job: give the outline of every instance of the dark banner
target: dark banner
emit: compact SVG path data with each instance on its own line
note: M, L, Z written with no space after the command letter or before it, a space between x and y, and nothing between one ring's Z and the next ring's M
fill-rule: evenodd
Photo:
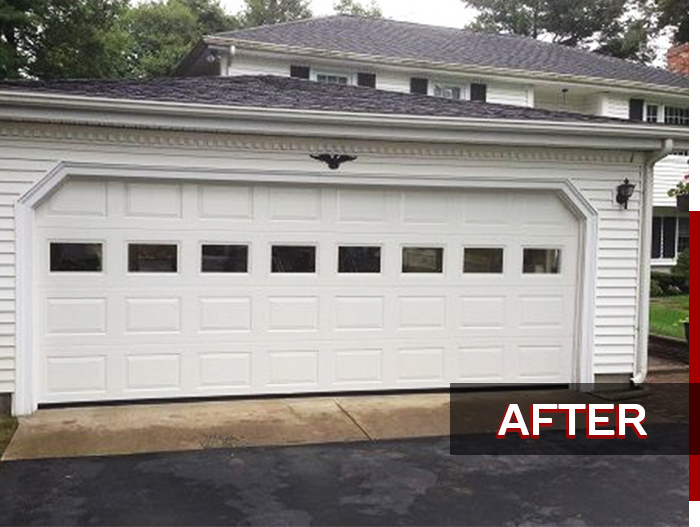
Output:
M450 399L451 455L677 455L700 454L700 445L696 440L695 453L690 446L689 407L691 384L647 384L640 388L632 388L628 385L579 385L570 387L521 385L498 388L487 388L478 385L452 384Z

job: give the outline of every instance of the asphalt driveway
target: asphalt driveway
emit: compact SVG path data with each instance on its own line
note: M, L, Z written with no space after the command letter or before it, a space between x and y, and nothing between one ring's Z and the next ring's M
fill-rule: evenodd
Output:
M450 456L448 438L432 438L309 446L244 448L123 456L3 462L0 468L0 525L492 525L680 525L688 523L688 456Z

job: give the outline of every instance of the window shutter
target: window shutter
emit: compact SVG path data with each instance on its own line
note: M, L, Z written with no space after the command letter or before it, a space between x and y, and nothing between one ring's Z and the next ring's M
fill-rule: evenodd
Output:
M629 104L629 119L636 121L642 121L644 112L644 99L630 99Z
M304 66L292 65L290 68L290 76L293 78L306 79L310 79L310 69L308 66Z
M416 94L421 94L428 95L428 79L424 78L411 78L410 83L410 89L411 93Z
M658 217L654 217L652 225L652 253L651 255L652 259L657 259L661 258L662 250L661 251L662 228L662 218Z
M663 219L663 257L669 259L675 258L676 254L676 236L677 218L673 217L667 217Z
M487 88L487 84L476 83L472 83L470 88L471 92L470 97L471 101L477 101L486 102Z
M371 88L376 88L376 74L370 73L363 73L361 72L357 74L357 80L358 86L370 87Z

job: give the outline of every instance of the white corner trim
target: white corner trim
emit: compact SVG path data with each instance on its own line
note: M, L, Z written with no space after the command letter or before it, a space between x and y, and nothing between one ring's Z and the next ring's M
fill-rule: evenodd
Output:
M300 183L319 183L319 178L305 173L274 174L270 177L261 179L260 174L230 170L218 170L190 168L185 172L175 172L169 167L115 164L59 162L51 171L20 198L15 206L16 218L17 304L16 389L13 399L13 415L28 415L37 410L39 401L40 371L34 347L33 234L35 209L70 176L87 176L101 178L165 179L203 181L241 181ZM397 177L345 177L336 175L323 177L322 184L354 186L358 184L376 186L394 185L468 189L473 188L531 189L556 191L579 218L582 224L581 259L576 337L577 359L574 364L573 381L577 383L592 383L593 379L596 272L598 248L598 212L569 179L543 179L505 178L497 180L483 178L463 180L447 179L416 179L408 182Z
M634 374L630 380L635 384L640 384L645 381L648 370L648 352L651 270L652 227L654 204L654 167L656 163L671 154L675 146L673 139L668 139L663 142L661 149L649 154L641 169L642 185L642 230L639 259L640 276L639 281L638 311L637 351L634 362Z
M15 204L16 276L16 388L13 400L13 415L29 415L37 409L38 393L38 366L35 359L33 337L34 333L33 246L34 210L45 198L50 193L61 184L69 174L65 163L58 163L51 171L25 193Z

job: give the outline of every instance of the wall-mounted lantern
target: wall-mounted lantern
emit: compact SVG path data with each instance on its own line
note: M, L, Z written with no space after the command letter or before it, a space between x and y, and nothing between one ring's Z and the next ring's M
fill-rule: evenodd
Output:
M628 207L628 203L634 193L635 188L634 184L630 183L629 179L626 178L623 183L617 187L617 191L616 200L618 204L623 205L626 210Z

